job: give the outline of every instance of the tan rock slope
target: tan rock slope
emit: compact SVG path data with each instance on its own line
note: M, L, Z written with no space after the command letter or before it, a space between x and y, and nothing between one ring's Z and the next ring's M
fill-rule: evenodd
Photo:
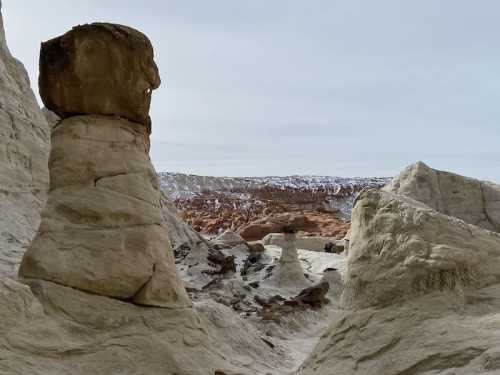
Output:
M50 177L50 191L38 234L24 256L19 273L21 277L46 280L85 291L147 305L167 307L187 307L190 303L182 283L177 275L161 210L157 177L149 158L149 124L131 122L138 117L129 114L131 103L145 101L143 115L146 119L149 108L149 90L157 86L159 79L150 43L144 35L130 28L106 24L94 24L77 27L60 37L42 44L40 82L42 98L47 108L65 116L75 112L86 114L64 118L53 129L49 163ZM136 91L120 86L120 80L126 77L145 86ZM91 113L107 112L98 106L112 103L113 114L122 116L105 116ZM126 102L114 101L114 97L127 98ZM102 59L99 50L107 51ZM103 40L109 48L102 49ZM131 64L116 64L123 60ZM66 76L68 69L73 80ZM152 82L148 87L144 82Z
M360 194L352 212L352 224L345 287L342 298L346 312L337 317L299 373L304 374L429 374L488 374L500 371L500 335L496 329L500 323L500 234L483 227L492 228L495 221L495 206L500 186L432 169L420 162L407 169L381 190L369 189Z
M486 181L482 181L448 172L435 170L422 163L418 162L408 168L390 182L383 190L410 197L427 205L431 208L446 215L453 216L471 224L496 232L500 232L500 185Z
M39 109L29 83L28 75L22 64L12 57L7 46L3 26L3 21L0 14L0 201L0 258L0 276L15 276L17 272L17 267L25 247L29 244L35 233L40 221L39 213L44 202L48 185L48 172L47 163L49 148L49 128Z

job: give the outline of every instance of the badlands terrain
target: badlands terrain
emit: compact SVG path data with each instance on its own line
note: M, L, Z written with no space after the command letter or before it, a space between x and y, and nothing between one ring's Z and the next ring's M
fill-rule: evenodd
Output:
M160 186L163 191L177 207L179 216L196 230L204 234L213 235L228 229L238 232L245 240L260 240L266 235L277 231L285 223L293 222L297 229L307 235L316 235L341 239L345 237L349 228L349 221L352 205L357 194L366 187L379 187L388 182L389 178L348 178L325 176L313 176L259 177L237 178L188 175L179 173L159 173Z
M228 179L156 173L149 157L149 137L156 124L149 117L150 98L161 82L150 40L137 30L121 25L97 23L79 26L41 45L39 92L46 109L40 110L22 64L10 54L1 24L0 37L0 374L64 375L68 374L201 375L272 374L323 375L380 374L385 375L500 374L500 185L434 169L418 161L391 179L351 179L307 177Z

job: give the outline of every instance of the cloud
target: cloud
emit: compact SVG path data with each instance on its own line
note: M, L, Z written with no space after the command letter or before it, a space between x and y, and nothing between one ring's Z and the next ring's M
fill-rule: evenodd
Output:
M154 95L151 112L153 120L152 159L157 169L183 171L208 175L282 175L296 173L356 176L393 175L415 160L423 160L435 167L460 171L472 176L500 181L498 144L500 140L499 105L500 79L496 73L500 58L497 42L500 26L497 20L500 3L490 0L475 3L464 0L402 2L398 0L364 1L264 1L238 2L227 0L202 1L184 0L138 2L122 0L69 2L65 0L51 0L51 6L36 0L4 0L4 12L9 44L14 54L26 64L32 81L36 83L39 42L60 34L75 24L100 20L129 24L144 31L152 40L163 82Z

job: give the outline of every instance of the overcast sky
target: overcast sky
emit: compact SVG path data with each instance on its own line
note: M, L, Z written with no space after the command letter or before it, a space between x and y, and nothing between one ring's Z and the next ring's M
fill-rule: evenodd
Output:
M39 43L63 33L74 25L97 21L122 23L139 29L152 39L163 85L154 92L151 113L153 122L152 158L157 170L232 176L310 174L350 176L390 176L419 159L434 167L500 182L500 2L496 0L430 0L408 1L395 0L293 1L251 0L166 0L131 1L125 0L2 0L9 49L26 65L36 91Z

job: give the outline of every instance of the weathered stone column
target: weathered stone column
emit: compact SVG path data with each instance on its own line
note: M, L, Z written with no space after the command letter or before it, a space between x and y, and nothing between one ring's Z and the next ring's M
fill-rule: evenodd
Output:
M152 90L159 86L160 80L157 68L153 60L153 49L147 37L136 30L119 25L97 23L75 27L66 34L42 44L40 59L40 92L45 105L63 118L53 129L49 164L50 174L50 190L47 205L42 214L42 221L38 234L24 256L19 273L21 277L46 280L93 293L131 301L140 304L167 307L187 307L190 302L183 285L175 270L175 265L160 207L159 187L155 171L149 159L149 136L151 127L148 113Z
M282 250L281 255L273 275L272 277L268 279L268 282L280 288L293 290L302 289L311 286L311 284L306 278L298 257L298 254L296 244L296 230L290 226L285 226L283 229L284 236L282 246Z

